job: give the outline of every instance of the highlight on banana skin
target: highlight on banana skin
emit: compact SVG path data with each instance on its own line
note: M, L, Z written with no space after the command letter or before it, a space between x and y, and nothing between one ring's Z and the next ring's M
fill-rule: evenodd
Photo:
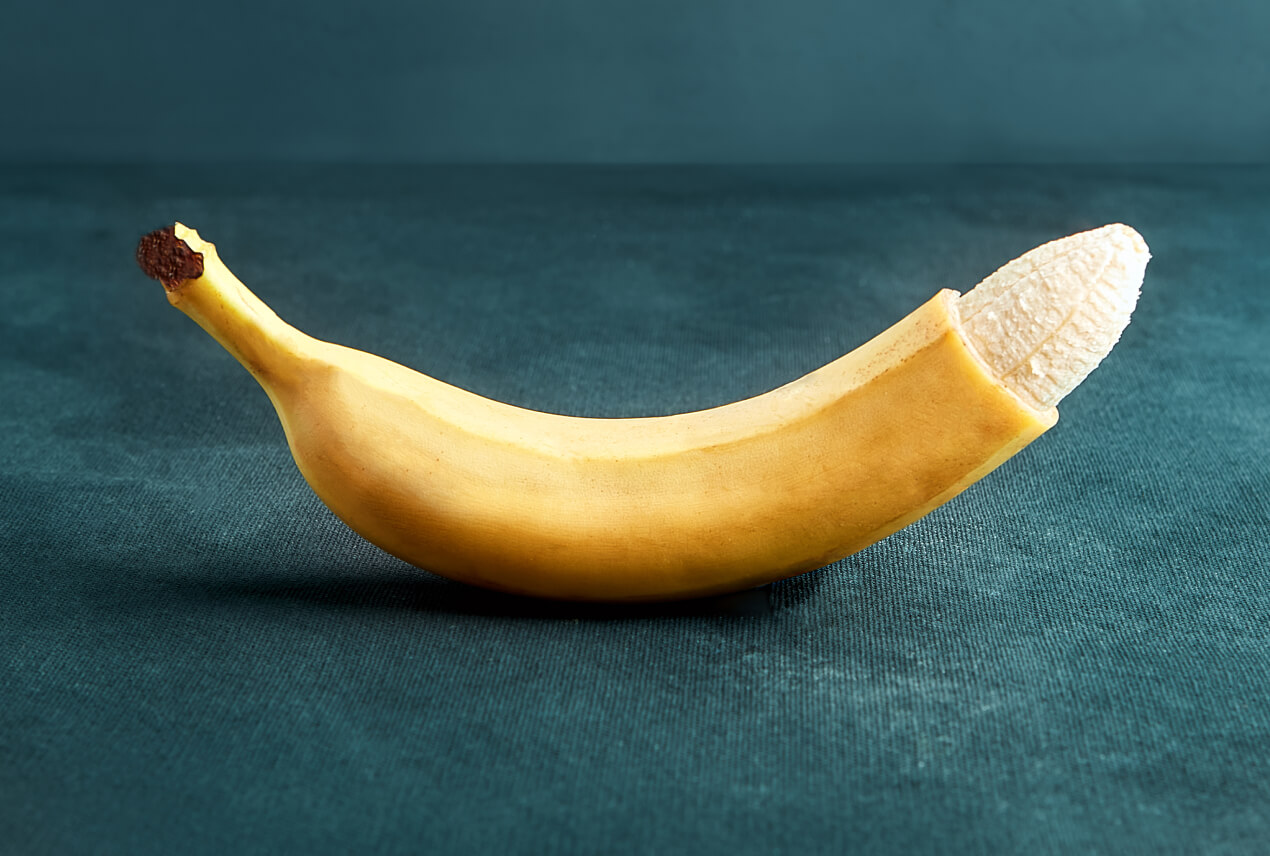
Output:
M1107 356L1130 320L1150 255L1144 239L1131 227L1116 223L1049 242L1004 265L964 294L945 288L851 353L767 393L712 409L659 417L593 418L549 414L494 401L372 354L312 338L282 320L228 269L213 244L179 222L144 236L136 249L140 268L163 283L168 300L210 334L256 378L274 406L297 468L318 497L348 526L372 544L416 567L467 584L526 596L583 601L642 602L700 597L747 589L818 568L857 552L913 522L987 475L1055 424L1058 404Z

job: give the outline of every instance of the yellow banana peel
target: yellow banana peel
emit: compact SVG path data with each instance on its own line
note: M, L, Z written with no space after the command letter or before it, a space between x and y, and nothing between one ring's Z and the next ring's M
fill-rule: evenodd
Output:
M297 466L321 501L363 538L413 565L465 583L518 594L572 600L651 601L696 597L745 589L818 568L860 550L928 513L990 472L1056 423L1056 404L1107 354L1128 322L1150 253L1136 231L1118 224L1049 243L1003 267L966 296L944 289L878 336L830 364L766 394L699 412L644 418L585 418L543 413L493 401L371 354L314 339L285 323L230 272L211 243L180 223L143 237L137 257L148 274L164 281L169 300L220 342L260 382L276 408Z

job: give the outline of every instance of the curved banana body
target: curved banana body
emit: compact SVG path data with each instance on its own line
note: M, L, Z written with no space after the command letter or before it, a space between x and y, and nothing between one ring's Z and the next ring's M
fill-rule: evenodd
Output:
M1026 399L1002 383L960 327L957 292L945 290L859 349L789 384L750 399L698 412L651 418L580 418L536 412L486 399L374 355L313 339L288 326L237 280L198 233L177 224L174 236L202 258L202 274L169 284L169 299L218 339L257 378L275 405L296 463L313 490L336 515L367 540L409 563L464 583L515 593L563 599L625 601L677 599L740 590L817 568L864 548L927 513L994 469L1054 424L1058 411Z

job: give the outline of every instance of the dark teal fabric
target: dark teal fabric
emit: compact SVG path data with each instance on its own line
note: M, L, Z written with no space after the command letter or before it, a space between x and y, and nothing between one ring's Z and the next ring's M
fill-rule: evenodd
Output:
M507 853L1264 853L1270 841L1270 372L1267 368L1270 172L1264 169L991 169L959 170L506 168L434 169L81 168L0 171L0 463L0 854ZM455 585L395 561L351 535L311 494L294 468L267 399L245 372L136 270L131 253L140 234L176 218L200 228L234 270L283 316L312 334L380 353L492 398L552 411L605 416L663 413L714 405L773 388L850 350L943 287L967 288L1005 261L1051 238L1116 220L1137 226L1154 251L1136 318L1109 360L1062 405L1060 424L1000 470L914 526L841 563L765 589L701 602L630 609L517 600Z

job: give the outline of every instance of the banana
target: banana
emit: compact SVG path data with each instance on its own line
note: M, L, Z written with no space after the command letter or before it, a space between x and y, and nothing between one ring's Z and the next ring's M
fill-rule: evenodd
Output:
M464 583L524 595L573 600L650 601L697 597L746 589L824 566L888 536L962 492L1056 423L1056 404L1111 350L1133 310L1150 252L1137 232L1118 223L1046 244L1003 267L966 295L944 288L896 324L843 357L766 394L699 412L644 418L585 418L543 413L490 400L371 354L314 339L285 323L230 272L211 243L180 223L144 236L136 254L144 271L164 283L168 299L220 342L261 384L277 411L296 464L312 489L337 516L368 541L413 565Z

